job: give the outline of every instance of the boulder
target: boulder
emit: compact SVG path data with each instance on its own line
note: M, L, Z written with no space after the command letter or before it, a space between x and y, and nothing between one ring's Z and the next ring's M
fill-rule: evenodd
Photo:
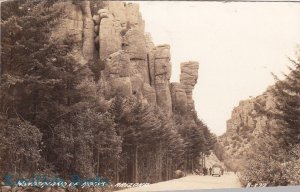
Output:
M106 9L99 9L97 12L98 15L107 14L109 14L109 11Z
M95 25L99 25L100 23L100 16L98 15L93 15L93 17L92 17L95 24Z
M180 82L183 85L187 92L191 92L192 91L194 87L197 82L198 76L198 70L199 66L198 62L183 62L185 63L181 63L181 67Z
M156 46L155 54L155 58L158 59L170 59L170 45L164 44L162 45Z
M170 46L168 45L159 45L161 46L157 46L154 50L154 69L155 67L154 74L155 76L159 75L163 75L167 81L168 80L169 80L171 76L171 71L170 54Z
M119 1L109 1L107 4L106 9L109 10L110 13L113 14L115 19L117 20L122 24L120 25L124 27L128 24L130 27L131 28L137 29L143 33L144 33L144 26L145 24L141 16L141 14L139 11L139 5L135 3L127 3ZM98 13L103 13L103 10L102 12L98 11Z
M137 29L143 33L144 31L141 26L142 24L141 15L140 17L139 8L139 4L133 3L128 3L126 6L126 15L127 21L131 27Z
M108 8L109 12L113 14L116 20L117 19L122 24L127 22L126 9L125 4L126 6L126 3L121 1L109 1L108 5L107 6L107 10Z
M129 29L123 38L123 43L128 45L122 48L129 54L131 59L135 59L146 60L147 54L146 46L146 42L145 37L141 31L134 29Z
M101 19L105 18L109 18L110 16L110 14L108 10L104 9L100 9L98 12L100 22L101 20Z
M129 77L130 73L130 59L128 54L121 50L110 55L105 61L105 65L104 74L107 79L110 78L125 77Z
M99 51L100 59L103 60L110 56L109 55L122 49L121 47L122 41L120 34L118 33L113 19L111 18L104 18L101 20L99 34L100 47Z
M171 75L171 72L170 67L171 69L171 64L168 59L155 59L154 67L155 69L155 76L157 76L161 75L165 77L165 80L169 80Z
M112 18L112 16L108 13L104 13L100 15L99 14L100 23L102 19L105 18Z
M149 80L149 74L148 70L147 61L143 60L135 59L131 59L130 64L131 62L131 67L130 71L131 70L130 74L132 75L139 74L142 76L143 80L144 83L144 81L149 84L150 83Z

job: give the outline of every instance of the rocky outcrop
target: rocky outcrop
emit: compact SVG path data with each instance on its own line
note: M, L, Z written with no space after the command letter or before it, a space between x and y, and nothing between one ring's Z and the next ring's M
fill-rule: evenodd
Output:
M171 115L172 111L172 106L171 95L169 87L169 82L171 74L170 52L170 46L168 45L160 45L155 48L154 55L154 64L153 62L154 68L154 84L156 92L156 97L157 105L161 107L167 114L167 115Z
M68 55L70 55L77 61L82 64L86 64L87 60L83 57L82 50L83 34L84 22L83 20L84 16L80 6L71 3L71 2L65 1L67 2L60 2L54 5L55 10L56 9L61 9L65 10L64 13L65 16L59 20L59 23L52 33L51 36L52 41L55 41L61 44L64 39L69 38L73 40L75 45L73 46L71 51L68 51Z
M106 63L105 68L103 71L103 77L105 77L107 79L112 78L125 77L129 77L130 73L131 64L129 55L125 52L121 50L112 54L106 59Z
M134 29L130 24L132 19L131 14L127 15L128 11L132 10L126 6L127 4L123 2L117 1L112 1L106 3L105 9L100 9L97 13L99 17L100 21L99 39L100 49L99 47L100 60L104 60L111 54L115 52L124 48L124 47L131 46L129 49L135 49L137 44L131 44L130 41L135 41L135 39L132 39L132 35L136 35L129 32L123 40L123 37L129 29ZM137 22L133 22L138 26L140 26L139 23L142 23L142 20ZM138 40L141 44L141 38L138 38ZM135 52L132 50L131 54L135 54ZM136 29L135 33L138 31Z
M195 110L194 105L194 101L192 97L192 92L197 82L198 76L199 63L198 62L190 61L189 62L185 62L181 64L181 71L180 78L180 82L185 90L187 97L187 103L188 111L193 111Z
M96 38L94 31L94 24L93 19L91 13L91 8L90 1L83 1L80 3L73 3L70 1L60 1L53 6L59 9L64 9L64 17L61 18L57 27L53 31L51 37L55 42L55 40L59 43L65 39L69 38L74 42L74 46L72 46L72 50L67 53L68 55L73 57L77 61L83 65L94 59L95 47L94 39Z
M99 43L100 47L99 52L100 59L104 61L105 67L103 74L103 78L107 78L108 75L119 77L120 72L123 68L125 76L130 78L132 89L132 95L134 95L145 103L156 104L165 111L168 116L171 116L172 112L172 105L170 89L171 64L170 61L170 46L168 45L155 46L152 41L150 35L144 33L144 22L139 12L139 8L138 4L118 2L109 2L106 7L98 12L98 13L102 19L100 20ZM126 54L126 58L115 55L116 52L120 54L120 50L123 50L123 54ZM113 65L118 72L112 72L111 68ZM106 18L103 18L99 13L105 13ZM123 60L126 60L126 70L125 68ZM119 67L116 67L119 61L120 58ZM107 79L106 81L111 81Z
M129 54L132 65L132 69L131 74L133 75L137 74L141 74L144 81L149 84L149 74L147 60L147 54L146 43L144 34L140 31L136 29L129 29L124 36L122 44L123 44L122 48Z
M118 94L122 96L128 96L132 94L132 85L130 77L129 79L131 66L129 55L124 51L122 50L119 51L114 53L109 56L105 61L105 67L103 71L101 72L102 76L102 82L107 86L104 86L105 90L105 95L109 96L107 97L112 97Z
M123 50L124 50L129 54L131 59L142 60L146 61L147 54L145 37L143 33L140 31L136 29L129 29L123 37Z
M77 45L71 53L74 58L84 64L100 62L101 66L98 73L100 77L98 83L107 99L112 99L115 95L128 96L134 96L144 104L148 104L155 105L161 108L169 118L174 113L186 114L190 111L194 111L194 104L192 96L193 89L197 81L198 73L198 62L187 62L181 64L181 68L180 83L174 83L170 84L171 70L171 61L170 46L166 44L155 46L149 33L145 33L145 23L139 11L139 5L135 3L127 3L119 1L109 1L102 3L95 1L91 2L86 0L74 3L68 2L60 2L56 4L59 6L65 6L66 18L62 19L58 29L53 33L53 37L71 37Z
M100 60L105 60L111 54L120 50L121 50L122 40L115 27L116 23L114 22L113 18L109 17L107 18L102 18L99 27L100 25L99 36L99 54Z
M276 132L276 123L274 119L271 120L261 113L261 110L274 111L275 109L275 105L274 98L270 92L271 86L268 90L261 95L251 99L240 101L238 106L234 108L232 112L231 117L227 122L227 129L225 134L220 137L220 141L224 148L226 153L231 157L236 158L242 157L244 152L246 151L249 146L251 142L255 142L255 139L259 137L265 130L268 130L270 134ZM272 129L268 128L272 126Z
M93 59L93 57L95 49L94 36L95 36L94 31L94 22L91 14L90 1L82 1L82 9L84 18L83 19L83 43L82 47L83 57L88 61L94 60Z
M262 107L266 110L271 110L269 111L275 110L275 107L274 98L270 92L271 91L266 91L265 93L261 95L251 99L240 101L238 106L234 108L232 112L231 117L232 118L227 121L227 129L226 134L231 135L231 134L244 135L246 136L245 132L253 134L253 136L255 136L260 133L262 129L266 127L269 122L268 121L266 117L259 113Z
M194 111L194 102L192 96L193 89L197 81L198 73L198 62L187 62L181 64L181 72L180 83L170 84L171 70L171 57L169 44L155 46L150 35L144 32L144 22L139 11L139 4L118 2L109 2L105 8L97 12L100 17L99 44L100 46L99 51L100 59L105 61L104 78L113 78L128 77L130 80L132 94L145 103L154 104L158 106L170 117L173 112L184 114L190 111ZM128 91L123 91L124 94L128 94Z

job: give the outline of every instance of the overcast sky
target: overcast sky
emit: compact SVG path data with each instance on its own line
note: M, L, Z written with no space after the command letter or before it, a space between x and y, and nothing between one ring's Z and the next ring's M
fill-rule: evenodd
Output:
M181 62L192 60L199 61L200 65L198 82L194 89L193 96L198 115L218 136L226 131L226 121L230 118L232 109L242 100L259 95L270 85L274 83L271 73L279 74L286 71L288 63L287 57L294 55L295 47L300 41L300 3L233 3L211 2L193 2L148 1L139 3L142 15L146 23L146 31L151 33L153 40L155 44L171 44L172 77L170 81L175 82L179 81L180 67Z

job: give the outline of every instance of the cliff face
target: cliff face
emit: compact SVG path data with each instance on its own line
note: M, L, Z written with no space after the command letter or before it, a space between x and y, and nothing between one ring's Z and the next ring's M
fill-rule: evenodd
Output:
M227 155L233 158L241 158L246 151L249 147L251 142L255 142L259 138L263 131L267 130L271 133L277 131L275 121L273 120L270 121L266 116L261 114L261 109L268 111L274 111L275 109L274 97L272 95L269 89L261 95L251 99L245 100L240 102L238 106L233 109L231 117L227 122L227 130L225 134L221 136L219 140L224 148ZM268 127L272 127L271 129Z
M78 3L64 2L58 4L58 6L63 6L65 10L65 18L61 19L61 23L52 36L63 38L67 36L73 39L77 44L69 54L84 65L90 62L98 62L101 67L99 84L104 90L105 95L108 99L112 98L117 94L124 96L134 95L145 104L149 103L158 106L170 117L174 112L182 114L186 114L189 111L194 111L194 102L192 98L192 92L197 81L199 62L185 62L181 64L181 68L180 83L170 83L171 73L170 50L170 45L161 45L155 46L151 39L150 34L145 33L145 23L139 11L139 5L134 3L127 3L115 1L108 2L88 1L83 1Z

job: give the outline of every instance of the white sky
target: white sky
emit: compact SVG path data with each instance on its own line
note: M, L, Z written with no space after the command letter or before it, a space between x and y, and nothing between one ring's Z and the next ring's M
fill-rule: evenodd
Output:
M171 45L172 76L171 81L179 81L180 67L181 62L192 60L199 61L200 65L198 82L194 89L193 96L198 115L209 127L218 136L226 131L226 121L230 118L232 109L237 106L240 100L259 95L270 85L274 83L271 73L280 74L287 71L286 67L289 63L286 56L294 56L296 44L300 42L300 3L250 3L194 2L147 1L139 2L142 15L146 23L146 32L150 32L156 45L166 43Z

